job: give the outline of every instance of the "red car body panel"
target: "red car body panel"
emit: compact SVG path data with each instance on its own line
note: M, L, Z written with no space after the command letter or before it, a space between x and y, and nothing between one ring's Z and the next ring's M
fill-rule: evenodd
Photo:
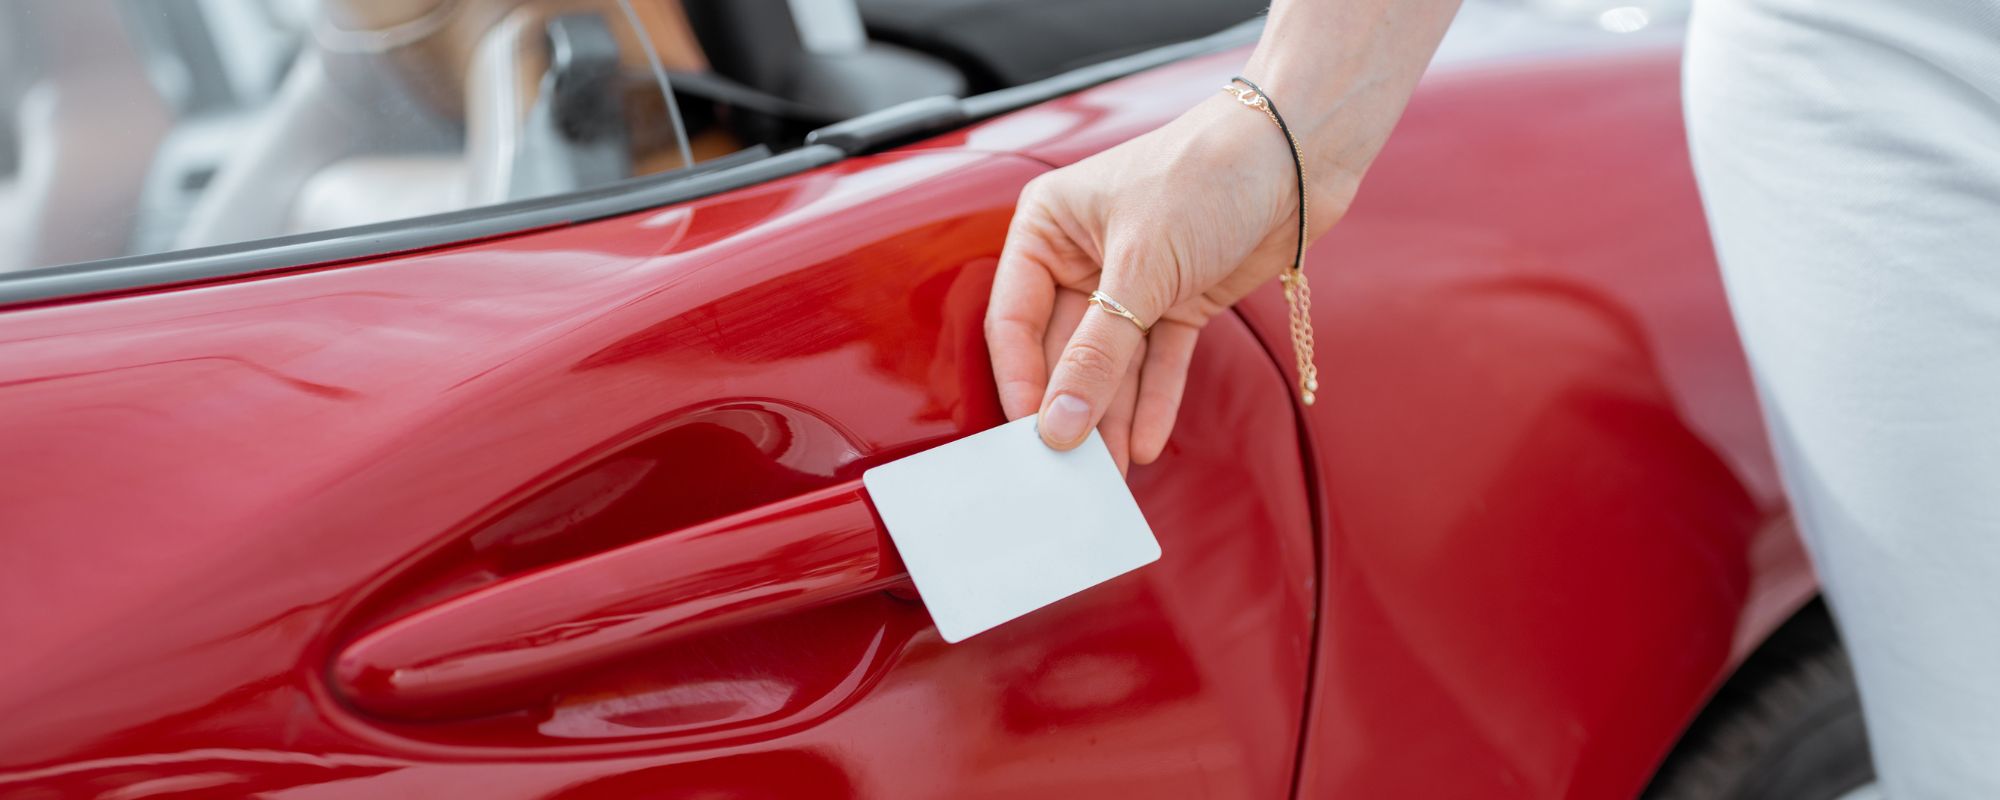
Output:
M288 796L679 797L1422 796L1616 797L1633 794L1727 670L1814 591L1786 519L1683 156L1672 53L1444 71L1428 79L1350 217L1313 250L1323 400L1307 410L1292 401L1283 312L1273 289L1207 329L1168 455L1131 479L1167 555L1158 563L956 646L941 643L851 487L862 469L999 423L979 322L1013 198L1032 177L1152 128L1213 91L1245 57L1241 51L1164 67L894 151L655 211L423 252L0 313L0 643L0 796Z
M1323 390L1317 405L1300 411L1316 454L1325 592L1308 737L1301 758L1300 796L1633 797L1719 679L1816 592L1811 571L1791 524L1707 236L1681 126L1677 50L1482 65L1428 75L1348 216L1309 253ZM1219 90L1242 57L1225 53L1061 100L965 132L962 143L1066 164L1149 130ZM1239 310L1281 361L1290 356L1286 310L1276 289L1250 297Z
M1385 774L1420 775L1431 796L1626 797L1636 795L1718 679L1814 593L1812 575L1792 529L1706 235L1680 125L1677 59L1668 54L1524 67L1432 81L1376 169L1350 220L1314 250L1321 371L1338 382L1310 412L1330 515L1316 701L1301 780L1318 797L1382 788ZM1285 341L1281 305L1263 297L1247 311L1268 340ZM1548 109L1559 125L1523 109Z

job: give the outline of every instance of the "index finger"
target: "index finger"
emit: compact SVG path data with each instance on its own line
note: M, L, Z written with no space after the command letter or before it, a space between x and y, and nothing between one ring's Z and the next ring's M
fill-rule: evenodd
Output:
M1047 363L1043 351L1043 338L1054 308L1057 284L1054 277L1043 264L1022 254L1019 236L1009 235L1001 255L985 320L985 333L1003 411L1009 421L1036 413L1040 406L1047 379Z

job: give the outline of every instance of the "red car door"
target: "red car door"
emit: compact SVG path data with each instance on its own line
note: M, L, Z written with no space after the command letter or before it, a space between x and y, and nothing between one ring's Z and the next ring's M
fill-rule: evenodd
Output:
M0 796L827 797L1284 796L1293 782L1313 639L1315 548L1296 418L1278 365L1239 319L1224 316L1205 335L1169 453L1130 481L1166 552L1162 561L957 646L941 643L854 488L862 469L1001 423L979 328L991 275L1016 193L1047 166L1031 158L942 147L863 157L678 205L463 244L285 272L14 308L0 320Z

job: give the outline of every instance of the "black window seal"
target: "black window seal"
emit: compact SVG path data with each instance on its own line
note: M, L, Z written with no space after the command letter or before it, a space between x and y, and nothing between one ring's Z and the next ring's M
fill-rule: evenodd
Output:
M683 170L633 178L581 191L326 231L267 238L157 254L120 257L0 274L0 308L90 297L104 294L231 278L430 249L536 229L578 223L697 198L790 175L838 161L845 155L828 146L810 146L772 156L760 146Z
M1203 38L1173 44L1091 65L1028 84L964 98L925 98L812 131L803 147L773 155L760 146L684 170L634 178L582 191L360 226L154 254L118 257L0 274L0 309L52 303L420 251L539 229L581 223L683 202L796 174L920 136L931 135L1177 61L1252 43L1263 27L1261 17Z

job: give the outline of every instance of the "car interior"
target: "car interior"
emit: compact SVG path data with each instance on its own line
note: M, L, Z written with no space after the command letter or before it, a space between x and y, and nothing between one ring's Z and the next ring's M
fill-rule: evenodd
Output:
M25 0L0 5L0 273L336 229L570 192L642 176L663 176L748 149L747 157L794 148L815 128L920 98L972 95L1020 85L1120 56L1213 33L1263 12L1262 0Z

